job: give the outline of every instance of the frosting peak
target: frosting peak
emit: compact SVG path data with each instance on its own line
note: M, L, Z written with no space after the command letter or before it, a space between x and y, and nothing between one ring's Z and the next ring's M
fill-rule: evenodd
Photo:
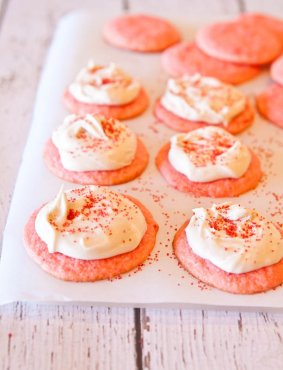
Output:
M75 136L78 138L81 138L87 135L93 138L95 138L103 140L109 140L108 136L106 135L104 131L102 122L103 122L102 118L93 115L87 114L83 119L79 117L73 116L71 117L74 118L73 125L69 127L70 131L73 131Z

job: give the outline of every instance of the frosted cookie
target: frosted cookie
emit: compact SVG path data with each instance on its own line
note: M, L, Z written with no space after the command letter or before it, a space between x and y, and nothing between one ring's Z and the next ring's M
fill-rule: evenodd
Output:
M180 35L176 28L168 21L157 17L140 14L135 14L133 15L122 15L112 20L106 24L103 30L104 39L110 44L116 47L129 50L143 52L156 52L161 51L172 45L180 40Z
M122 120L132 118L139 115L145 111L148 105L148 97L145 91L139 82L128 75L119 67L112 63L106 66L96 65L92 62L89 62L88 66L80 71L74 82L69 85L64 94L64 102L66 106L71 113L83 115L86 114L100 114L110 118L111 117Z
M156 165L160 172L169 184L180 191L191 193L196 196L223 197L234 197L246 192L256 187L262 177L262 173L259 160L249 149L236 138L221 128L211 127L207 127L184 134L179 134L172 137L171 142L163 146L156 157Z
M26 249L31 258L45 271L59 279L78 282L91 282L103 279L111 278L129 271L144 262L151 252L154 246L158 227L149 211L137 200L102 187L87 186L63 192L62 189L55 199L43 206L32 214L24 229L24 241Z
M260 27L252 21L248 21L247 19L240 18L233 21L225 22L220 22L209 25L203 28L197 33L196 40L198 46L202 51L211 56L222 60L241 64L262 65L270 63L278 57L282 51L282 44L277 35L272 32L268 28Z
M260 114L265 118L283 129L283 86L276 84L271 84L262 92L256 97L257 107Z
M283 247L282 232L271 222L254 210L245 208L237 204L225 203L214 205L208 209L200 208L194 209L192 218L184 224L176 234L173 243L173 247L178 260L188 272L203 282L224 291L239 294L250 294L262 292L275 288L283 283Z
M232 86L213 78L205 77L198 74L191 76L184 76L180 78L173 79L169 79L167 85L166 90L160 100L158 100L155 106L155 116L163 123L169 127L177 131L186 132L209 125L216 125L224 128L231 133L235 134L241 132L252 124L254 117L254 110L244 94Z
M254 22L255 23L257 27L270 29L269 30L272 32L279 38L283 46L283 20L269 15L258 13L247 13L242 15L241 18L250 22Z
M272 64L271 69L271 76L273 80L277 83L281 85L283 85L283 56L282 56L279 58ZM282 39L283 41L283 38Z
M149 160L149 155L142 141L123 123L115 119L92 115L81 116L75 115L69 115L65 119L62 125L57 128L54 132L51 139L47 142L44 152L44 159L47 166L56 176L66 181L87 185L89 184L104 185L114 185L127 182L139 176L145 169Z
M205 54L192 42L183 42L173 46L166 50L162 55L162 65L166 72L175 77L179 77L186 74L191 75L198 73L204 76L213 77L230 84L239 84L249 80L257 76L260 72L260 68L253 66L236 64L228 62L224 62L218 59L209 56Z

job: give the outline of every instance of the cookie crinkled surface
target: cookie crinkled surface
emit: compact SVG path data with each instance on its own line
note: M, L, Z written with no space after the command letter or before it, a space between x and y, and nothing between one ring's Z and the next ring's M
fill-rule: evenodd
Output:
M283 128L283 86L278 84L274 83L264 89L261 93L257 95L256 99L257 107L259 112L263 117L279 127Z
M276 34L266 27L260 27L251 20L244 18L239 18L235 20L215 23L204 27L197 33L196 42L198 46L202 51L211 56L224 61L232 62L241 64L260 65L265 65L275 60L282 53L282 43Z
M194 42L184 42L174 45L162 53L162 65L166 72L175 77L179 77L185 74L192 75L198 73L202 75L216 78L224 82L232 84L239 84L247 81L257 76L261 70L259 67L247 65L241 65L229 62L225 62L207 55L200 50Z
M168 21L157 17L144 14L134 14L132 15L124 15L116 18L107 23L104 27L103 32L104 39L110 44L116 47L133 51L146 52L158 52L163 50L181 40L178 30Z

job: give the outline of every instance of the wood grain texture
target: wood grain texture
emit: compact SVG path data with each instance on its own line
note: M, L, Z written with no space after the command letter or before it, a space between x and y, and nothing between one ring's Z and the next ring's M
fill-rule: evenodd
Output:
M249 370L260 369L272 369L277 370L282 367L283 353L282 329L283 315L272 315L252 313L218 312L209 311L177 310L142 310L141 320L143 328L143 361L144 369L168 369L172 370L193 369L245 369Z
M276 16L280 18L283 18L283 1L279 0L275 0L269 1L271 0L244 0L245 8L245 12L250 12L255 11L262 12Z
M134 342L135 332L133 328L133 310L113 308L97 308L89 306L66 306L26 304L18 303L2 309L0 318L1 328L0 369L35 370L46 369L75 370L111 369L128 370L135 369L135 346Z
M0 0L0 29L1 31L2 24L6 14L7 7L9 0Z
M187 17L189 20L193 16L200 17L208 17L226 15L230 15L239 13L239 6L237 1L229 0L214 0L210 1L188 0L189 1L183 0L162 0L162 2L158 0L129 0L129 12L146 12L161 15L168 16L169 13L171 17L180 17L180 14L183 18Z
M73 305L67 306L17 303L0 307L0 368L7 370L22 370L125 369L218 369L281 369L283 360L283 315L248 313L234 313L193 310L123 309ZM48 46L58 18L68 11L81 6L81 0L43 0L0 0L0 96L1 100L0 163L1 178L0 199L0 233L2 233L16 176L29 127L37 84ZM189 16L219 16L239 13L240 9L255 10L262 10L282 16L282 2L278 0L175 0L107 0L107 11L114 15L124 10L150 12L162 15L171 14L175 16L180 12ZM105 11L105 3L98 0L85 0L83 5L95 8L100 12Z

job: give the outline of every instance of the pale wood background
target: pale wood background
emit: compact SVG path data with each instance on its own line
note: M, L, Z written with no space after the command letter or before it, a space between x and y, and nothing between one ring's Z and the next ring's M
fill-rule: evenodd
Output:
M153 369L207 369L211 370L228 369L273 369L278 370L283 368L283 314L241 313L235 312L196 310L157 309L101 308L89 305L79 306L42 305L17 303L0 307L0 369L11 370L50 369L58 370L81 369ZM198 17L233 15L246 11L260 10L283 17L283 0L103 0L41 0L0 0L0 95L1 99L0 166L1 179L0 188L0 234L2 234L17 173L30 124L37 84L46 53L58 18L70 10L85 6L115 15L127 11L144 11L156 13L177 15L179 11Z

